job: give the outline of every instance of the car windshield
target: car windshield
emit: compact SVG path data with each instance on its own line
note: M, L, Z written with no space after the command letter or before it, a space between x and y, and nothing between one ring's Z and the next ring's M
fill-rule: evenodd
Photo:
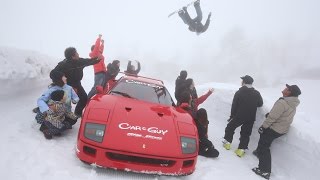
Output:
M110 94L136 99L149 102L161 104L170 106L174 105L174 104L171 97L169 93L165 87L154 84L139 81L135 80L123 79L110 91Z

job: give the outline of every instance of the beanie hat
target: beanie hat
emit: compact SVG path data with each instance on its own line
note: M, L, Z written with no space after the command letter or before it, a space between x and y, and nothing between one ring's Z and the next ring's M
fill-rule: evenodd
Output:
M55 69L53 69L50 73L50 77L54 83L55 82L62 80L62 78L64 75L65 74Z
M180 78L182 79L186 79L187 77L187 71L186 70L182 70L180 73Z
M239 77L243 80L244 84L252 84L254 81L252 77L248 75L246 75L242 77Z
M298 97L301 93L301 92L300 88L296 85L290 85L286 84L286 86L289 90L291 93L290 95L296 97Z
M61 101L63 99L64 95L64 91L62 90L55 90L57 91L53 91L51 94L51 99L54 101Z

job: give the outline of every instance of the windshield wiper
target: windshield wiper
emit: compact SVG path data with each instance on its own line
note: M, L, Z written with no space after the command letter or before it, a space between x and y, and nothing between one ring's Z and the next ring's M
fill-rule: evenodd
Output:
M111 91L111 93L119 94L125 97L134 99L136 98L134 98L128 94L123 92L117 91Z

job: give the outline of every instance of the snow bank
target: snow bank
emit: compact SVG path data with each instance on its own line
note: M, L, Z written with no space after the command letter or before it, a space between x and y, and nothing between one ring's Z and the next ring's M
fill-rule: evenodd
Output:
M16 92L20 90L28 89L42 81L47 81L49 84L48 75L52 68L57 64L58 60L34 51L23 50L14 48L4 47L0 47L0 80L1 88L0 95L8 94L8 91L14 91Z

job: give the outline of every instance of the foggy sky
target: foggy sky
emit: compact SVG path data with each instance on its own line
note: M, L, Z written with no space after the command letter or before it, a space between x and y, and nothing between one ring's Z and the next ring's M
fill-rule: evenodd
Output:
M280 60L283 66L288 62L294 62L295 66L288 66L293 69L303 65L310 67L320 67L318 48L320 44L319 0L226 0L222 1L210 0L202 0L201 5L203 13L203 23L207 19L208 12L212 12L212 20L208 31L198 36L188 31L187 27L177 15L167 18L168 14L190 2L192 0L119 0L115 1L105 0L92 0L88 1L82 0L0 0L0 45L38 51L59 59L63 59L63 52L66 47L73 46L77 48L80 56L87 57L91 46L100 32L105 40L105 50L106 62L115 59L125 60L132 59L137 59L144 63L144 70L157 71L159 67L169 66L168 69L176 72L183 68L196 71L201 71L200 63L205 66L205 70L212 68L223 68L237 65L237 70L229 69L223 72L211 73L215 78L220 74L226 75L231 72L263 75L258 71L264 69L260 66L269 67L270 73ZM195 9L191 5L188 9L191 16L195 15ZM284 73L280 76L287 76L291 73Z

